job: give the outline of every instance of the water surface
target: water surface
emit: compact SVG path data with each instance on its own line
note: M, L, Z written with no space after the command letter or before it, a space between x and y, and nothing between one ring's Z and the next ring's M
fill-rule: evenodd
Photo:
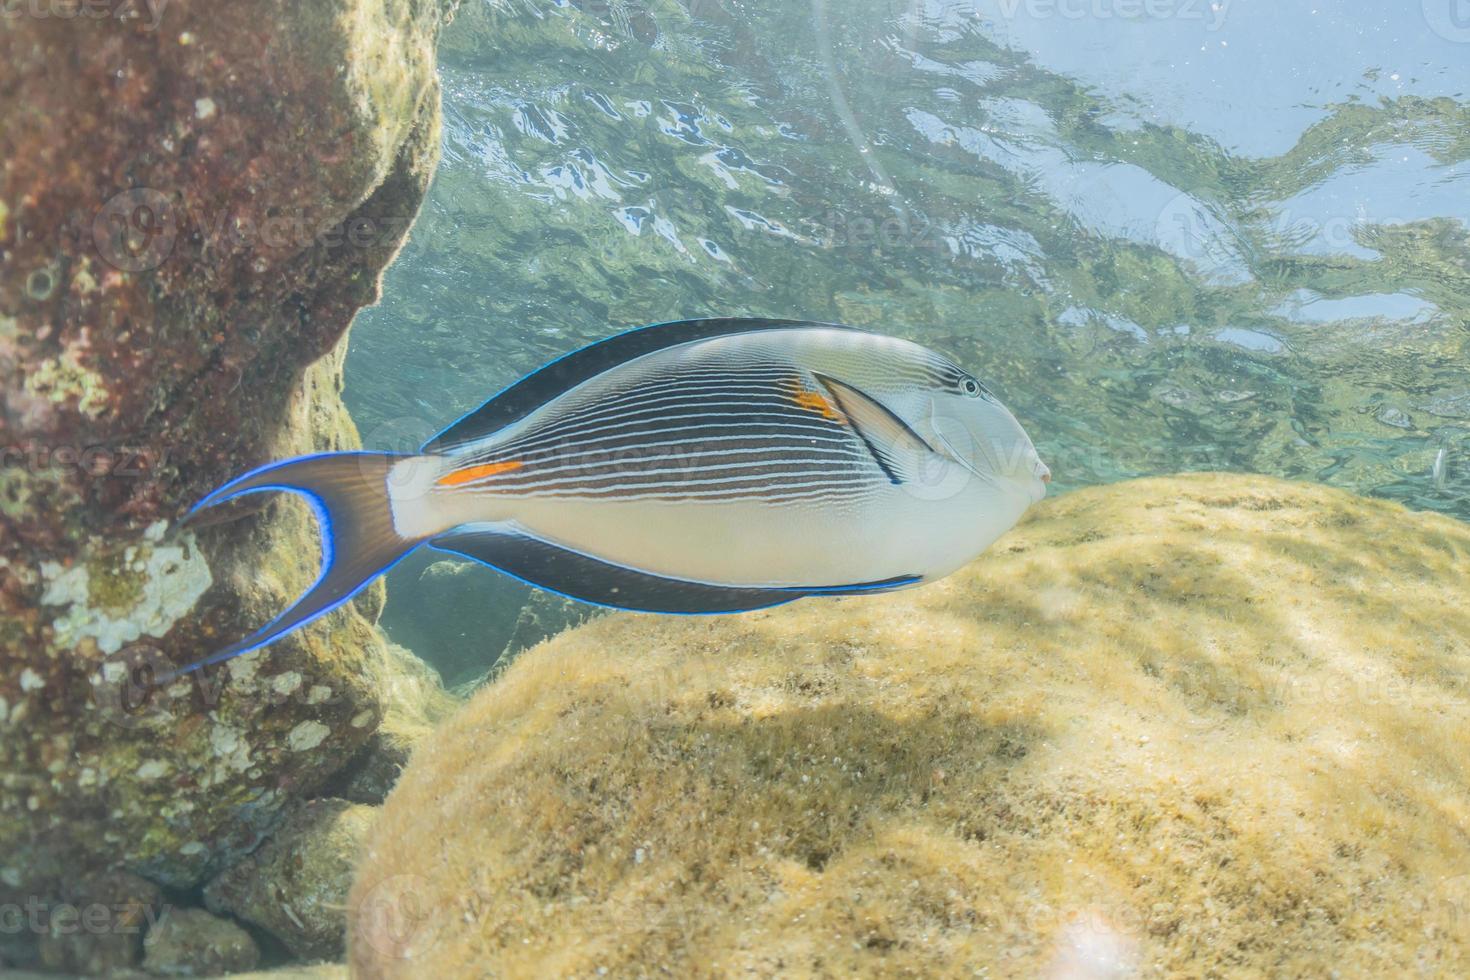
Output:
M1158 473L1218 468L1318 481L1470 519L1470 29L1452 0L1404 4L1165 0L800 0L796 2L469 0L443 41L444 161L410 244L388 276L385 302L357 318L345 394L371 448L407 449L521 374L570 349L631 325L695 316L736 313L836 320L911 337L947 352L981 376L1026 424L1061 489ZM411 591L425 560L395 572L392 588ZM411 613L400 599L390 607L389 630ZM524 590L501 582L501 602Z

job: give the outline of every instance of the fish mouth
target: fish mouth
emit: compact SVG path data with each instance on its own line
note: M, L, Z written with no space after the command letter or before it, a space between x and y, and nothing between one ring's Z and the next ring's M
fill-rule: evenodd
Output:
M1051 470L1037 457L1033 469L1033 474L1035 481L1032 485L1032 492L1033 502L1040 502L1047 494L1052 478Z

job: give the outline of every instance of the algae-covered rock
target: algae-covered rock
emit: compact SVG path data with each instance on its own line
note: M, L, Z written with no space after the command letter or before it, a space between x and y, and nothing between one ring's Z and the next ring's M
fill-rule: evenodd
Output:
M300 966L293 966L233 975L229 980L347 980L348 973L344 965L333 963L323 963Z
M1125 975L1144 972L1179 976L1464 975L1470 970L1470 578L1470 526L1322 487L1227 475L1196 475L1080 491L1045 503L985 556L944 582L888 596L801 602L770 612L702 620L614 614L531 649L419 748L375 825L351 895L349 962L361 977L592 975Z
M383 643L371 622L382 602L381 588L265 653L178 683L147 703L148 671L192 661L268 622L317 575L317 531L301 503L254 501L231 522L184 531L177 520L208 489L275 456L359 446L340 399L344 333L355 311L378 298L380 272L400 247L437 160L440 111L433 51L445 5L415 0L309 0L261 5L175 0L164 5L102 4L116 15L5 17L0 28L0 160L0 625L0 903L57 895L63 882L120 866L176 888L191 888L257 844L287 802L312 792L369 739L385 709L370 667Z
M339 956L343 950L346 898L362 842L377 814L377 809L336 799L322 799L312 801L289 814L281 827L261 849L205 886L206 905L215 913L226 912L269 931L299 958L316 959Z
M6 906L6 922L0 924L8 931L29 931L38 935L38 962L50 971L102 977L135 966L141 957L145 933L168 912L169 906L157 885L131 874L115 872L76 879L61 886L55 902L39 901L34 897L22 904Z
M601 611L594 607L528 586L480 564L440 559L426 565L421 572L394 584L394 602L384 617L384 626L394 639L431 658L448 685L456 689L477 685L483 678L527 648Z
M340 797L352 802L374 805L381 804L405 767L415 746L429 736L435 725L461 704L460 700L445 690L436 672L411 652L393 644L387 644L380 666L381 683L377 686L384 694L385 712L375 732L355 758L338 773L325 789L327 795Z
M213 916L202 909L172 909L148 933L144 941L144 970L159 976L194 977L219 976L253 970L259 961L260 952L253 938L236 923Z

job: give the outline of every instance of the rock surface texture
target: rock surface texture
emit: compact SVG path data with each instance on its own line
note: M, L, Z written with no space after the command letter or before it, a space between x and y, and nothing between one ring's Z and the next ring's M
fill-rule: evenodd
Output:
M301 960L340 958L344 944L346 898L364 839L377 813L375 808L336 799L317 799L291 812L264 847L208 884L203 893L211 911L226 912L269 931Z
M253 938L240 926L199 909L177 909L169 912L149 932L144 943L144 969L152 975L179 977L215 977L253 970L259 960L259 950Z
M1318 486L1225 475L1199 475L1086 490L1044 503L987 555L944 582L891 596L803 602L765 613L709 620L610 615L531 649L418 749L374 827L349 905L349 962L358 977L591 975L1190 976L1470 974L1470 760L1470 526Z
M381 590L268 651L174 685L142 707L143 668L187 663L265 623L314 580L319 557L310 513L295 501L254 503L234 521L185 531L179 516L208 489L273 457L359 445L339 398L344 333L355 311L377 299L379 275L401 244L435 166L440 114L433 48L446 10L430 0L274 0L246 5L175 0L166 4L110 3L31 5L0 20L0 322L0 902L41 894L120 866L172 887L191 888L253 847L287 801L309 794L371 738L385 709L383 643L374 626Z

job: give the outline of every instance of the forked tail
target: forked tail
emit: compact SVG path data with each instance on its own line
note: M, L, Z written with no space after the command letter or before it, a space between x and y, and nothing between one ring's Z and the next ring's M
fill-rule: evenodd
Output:
M321 536L322 570L315 584L291 607L259 631L198 661L158 679L157 684L259 648L342 606L423 542L424 538L405 538L397 532L392 515L388 481L392 465L405 457L383 453L350 452L314 455L270 464L225 484L198 503L185 520L191 519L204 510L243 495L267 490L295 492L306 497L316 513Z

